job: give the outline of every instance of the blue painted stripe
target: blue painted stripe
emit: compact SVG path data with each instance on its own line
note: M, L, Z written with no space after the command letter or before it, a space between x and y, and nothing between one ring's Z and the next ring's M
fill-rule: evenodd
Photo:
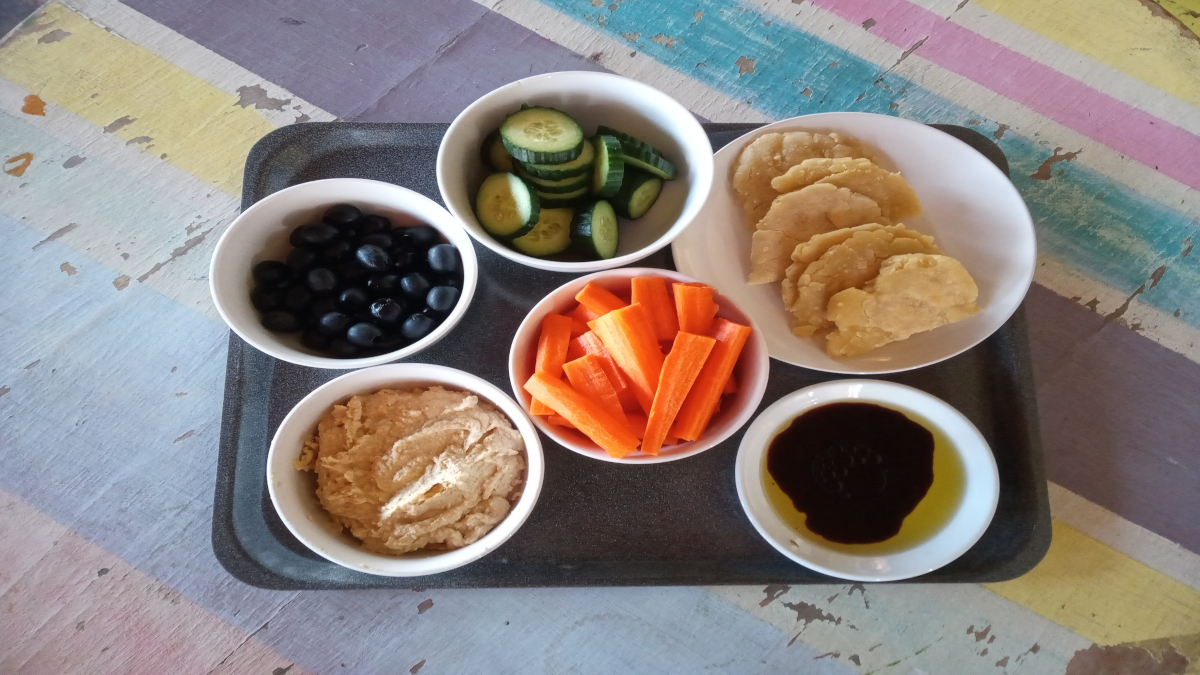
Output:
M846 110L898 115L923 122L973 125L987 133L997 130L998 122L957 104L773 16L733 3L705 0L687 3L621 2L614 11L578 0L539 0L549 6L625 43L679 72L778 119L804 114ZM1010 161L1014 182L1028 204L1037 226L1040 249L1110 286L1131 294L1142 285L1149 287L1152 273L1163 264L1168 268L1158 284L1138 299L1168 313L1180 310L1180 319L1200 329L1200 254L1180 258L1200 227L1194 220L1075 162L1058 162L1049 181L1030 178L1053 153L1053 140L1030 139L1009 131L999 142Z

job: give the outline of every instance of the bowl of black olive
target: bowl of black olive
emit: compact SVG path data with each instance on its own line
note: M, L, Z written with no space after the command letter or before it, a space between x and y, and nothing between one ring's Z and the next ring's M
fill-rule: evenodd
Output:
M451 214L432 200L400 186L372 180L341 178L306 182L271 194L244 211L225 231L214 250L210 272L210 290L219 313L233 331L251 345L269 355L294 364L326 369L347 369L382 364L415 354L448 334L467 310L478 280L478 264L470 238Z

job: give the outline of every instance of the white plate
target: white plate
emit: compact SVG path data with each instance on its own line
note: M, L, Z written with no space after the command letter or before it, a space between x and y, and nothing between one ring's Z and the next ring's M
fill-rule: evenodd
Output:
M672 245L677 269L716 287L758 323L767 341L770 356L784 362L826 372L854 374L878 374L908 370L945 360L978 344L1005 323L1020 304L1032 280L1036 259L1036 244L1032 221L1025 203L1008 178L985 157L960 140L924 124L889 116L864 113L823 113L789 119L760 128L726 145L715 154L714 185L700 215ZM978 285L980 313L960 322L933 330L852 358L835 359L826 355L824 338L798 338L790 332L778 283L755 285L747 283L751 234L730 183L731 167L743 147L761 134L793 130L836 132L855 137L866 144L884 168L901 172L920 198L924 212L903 224L933 237L946 254L961 261Z
M917 389L884 381L852 379L825 382L787 395L763 411L748 428L740 444L735 466L735 482L741 504L753 526L768 543L792 560L823 574L858 581L896 581L921 575L939 568L958 558L979 540L992 520L998 502L999 482L997 467L987 442L966 417L941 400ZM801 413L818 406L839 401L871 402L902 411L910 411L941 430L959 453L965 472L964 496L958 510L938 533L910 549L886 555L854 555L827 548L810 540L787 525L766 499L762 479L762 467L765 451L771 440L782 427Z

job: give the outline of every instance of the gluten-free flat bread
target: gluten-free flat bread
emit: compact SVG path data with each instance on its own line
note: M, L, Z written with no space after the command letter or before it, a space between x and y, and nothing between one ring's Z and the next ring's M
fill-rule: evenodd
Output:
M752 229L766 214L772 202L780 194L771 185L771 181L805 160L810 158L867 157L866 151L858 141L835 133L827 134L797 131L781 133L767 133L755 139L742 150L734 165L732 185L739 201L743 208L747 227Z
M751 249L751 270L747 281L752 284L769 283L783 279L787 268L791 263L791 253L801 242L783 232L775 230L757 230L752 234Z
M878 221L882 216L881 210L874 200L851 190L830 185L812 185L797 191L784 194L775 199L767 213L758 224L757 229L779 231L801 242L805 242L815 235L839 229Z
M922 209L916 193L900 174L887 171L868 159L812 159L790 169L784 174L772 180L772 186L782 194L816 184L829 184L849 189L869 197L878 204L884 217L894 221L910 218L920 213Z
M893 256L918 253L931 254L941 253L932 238L907 229L903 224L889 225L868 224L821 235L798 247L793 254L793 263L786 272L782 291L785 305L793 314L792 332L804 338L831 325L826 312L830 297L846 289L862 287L877 276L885 260Z
M943 255L910 254L893 256L884 261L877 277L860 288L848 288L831 296L828 305L828 317L837 327L827 335L827 353L833 357L847 357L859 355L891 342L908 338L914 334L959 321L978 312L978 288L968 272L957 260Z

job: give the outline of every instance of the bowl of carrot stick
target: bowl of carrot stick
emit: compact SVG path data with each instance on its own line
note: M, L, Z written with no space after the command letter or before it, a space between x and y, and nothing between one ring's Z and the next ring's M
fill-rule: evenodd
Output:
M509 357L509 374L515 396L540 430L557 443L577 453L603 461L633 464L662 463L695 455L729 438L751 418L765 393L769 369L766 341L752 320L714 288L675 271L649 268L622 268L580 277L558 288L533 307L516 332Z

